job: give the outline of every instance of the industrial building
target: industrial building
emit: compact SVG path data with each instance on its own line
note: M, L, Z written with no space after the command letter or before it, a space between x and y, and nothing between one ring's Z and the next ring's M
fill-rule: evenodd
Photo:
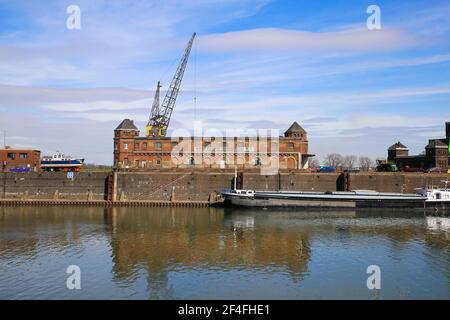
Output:
M436 139L430 139L425 148L425 152L423 154L415 155L409 155L409 148L399 141L388 148L388 161L396 164L399 169L407 167L423 169L440 168L445 170L449 168L450 160L449 150L450 132L450 122L445 122L446 130L446 138Z
M308 159L314 155L308 153L308 142L307 133L296 121L289 127L282 137L273 138L269 137L156 137L152 136L140 137L138 129L130 119L124 119L114 131L114 167L118 169L149 169L192 168L215 168L219 169L236 168L249 169L269 165L271 161L275 160L279 169L306 169L308 165Z
M19 172L35 172L40 171L40 157L41 153L39 150L17 149L12 149L6 146L5 149L0 149L0 166L1 172L8 172L12 171Z

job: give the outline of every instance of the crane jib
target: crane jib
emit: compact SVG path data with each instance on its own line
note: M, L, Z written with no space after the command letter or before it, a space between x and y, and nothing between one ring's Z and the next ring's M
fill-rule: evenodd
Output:
M159 107L159 91L160 85L159 81L157 87L149 121L146 128L146 135L149 136L162 137L166 135L167 128L168 128L171 116L181 84L182 80L196 33L193 34L187 45L182 58L163 101L162 105Z

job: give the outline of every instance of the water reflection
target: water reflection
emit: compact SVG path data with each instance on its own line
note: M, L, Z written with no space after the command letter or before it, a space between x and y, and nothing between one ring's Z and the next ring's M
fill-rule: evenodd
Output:
M443 230L445 231L450 230L450 218L444 217L440 217L430 216L426 218L427 220L427 224L429 229L434 230Z
M111 245L113 250L114 272L118 278L129 277L137 266L144 266L149 273L159 280L166 278L163 273L183 268L245 268L249 269L269 266L273 268L288 268L293 275L300 274L306 271L310 253L308 230L282 230L268 226L255 229L255 216L227 215L222 210L212 209L201 211L190 209L174 209L169 208L151 212L140 210L131 213L124 209L111 209L114 223Z
M23 208L0 208L0 298L34 297L33 290L42 293L39 297L64 298L239 298L370 298L371 294L365 287L365 270L370 260L381 264L394 284L386 286L384 297L399 298L398 288L408 288L406 297L449 297L446 289L449 245L448 217L426 217L421 213L405 213L354 211L313 211L309 212L236 210L216 208ZM86 291L73 293L56 284L65 280L64 266L75 262L81 265L89 282ZM21 285L18 279L34 276L27 274L30 270L50 279L45 284ZM413 286L433 288L428 292L413 292ZM416 281L415 285L407 282L412 276ZM53 278L52 272L58 273L58 277Z

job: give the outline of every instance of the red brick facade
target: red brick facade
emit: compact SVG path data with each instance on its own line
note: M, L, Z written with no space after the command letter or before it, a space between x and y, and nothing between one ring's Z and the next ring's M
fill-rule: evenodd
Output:
M274 158L278 160L279 169L302 169L308 167L308 158L313 155L308 154L308 143L306 131L295 122L286 132L283 137L276 138L256 137L205 137L201 138L193 137L139 137L139 131L131 120L126 119L114 130L114 167L132 169L209 168L255 168L265 165Z
M38 150L32 150L10 149L2 149L0 152L0 168L2 172L9 171L12 169L27 168L33 171L40 171L40 156L41 152Z

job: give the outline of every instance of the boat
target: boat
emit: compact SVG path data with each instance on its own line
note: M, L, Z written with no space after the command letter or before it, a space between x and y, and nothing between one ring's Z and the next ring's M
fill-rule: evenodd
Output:
M79 171L84 162L84 159L78 159L58 152L50 156L44 156L41 160L41 170L46 171L64 171L68 172L70 171L75 172Z
M440 209L450 209L450 188L448 188L450 181L446 180L440 181L446 185L442 188L435 186L425 186L415 189L416 193L423 196L427 197L426 204L426 208L433 208L437 210Z
M414 194L390 193L378 192L370 190L364 190L325 192L265 191L244 190L228 189L221 192L225 206L246 207L258 207L262 208L275 207L314 208L333 208L337 209L364 208L424 208L426 204L427 196L418 193Z
M449 181L441 181L445 183L445 188L440 188L433 186L426 186L415 189L416 193L412 194L379 192L370 190L338 191L319 192L285 191L263 191L228 189L222 191L221 194L224 199L225 206L246 207L257 207L261 208L276 207L311 208L334 208L338 209L361 208L423 209L428 209L436 211L450 209L450 188L448 188Z

